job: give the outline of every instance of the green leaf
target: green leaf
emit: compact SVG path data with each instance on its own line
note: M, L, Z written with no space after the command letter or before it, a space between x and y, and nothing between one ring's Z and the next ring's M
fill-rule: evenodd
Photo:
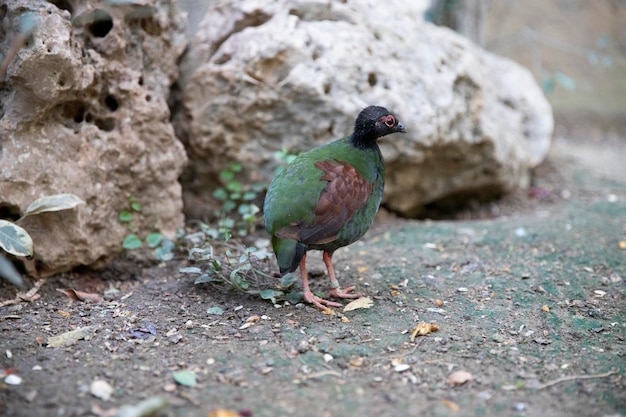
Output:
M51 212L71 209L81 204L85 204L85 202L74 194L59 194L55 195L43 197L36 200L28 206L25 213L22 218L28 216L45 212Z
M235 192L240 193L242 190L242 185L240 182L236 181L230 181L226 183L226 189L232 192Z
M297 278L292 272L285 274L280 280L280 284L281 288L288 288L296 282Z
M119 215L118 217L119 221L124 223L129 222L132 220L132 213L128 210L122 210Z
M231 282L234 287L243 291L245 291L249 288L249 284L244 278L239 275L239 271L246 269L247 268L237 268L231 272L230 277Z
M140 248L142 246L142 242L137 235L133 234L128 234L125 238L122 244L123 249L131 250Z
M171 249L166 249L162 247L159 247L155 249L155 257L160 261L169 261L173 259L174 258L174 254L172 253Z
M180 273L191 274L201 274L202 272L201 268L197 267L183 267L178 269Z
M230 170L234 172L241 172L243 168L241 164L236 162L232 162L230 166Z
M207 314L214 315L222 315L223 313L223 309L217 306L213 307L211 307L207 309Z
M129 198L131 209L136 212L140 212L141 210L141 204L133 197L131 197Z
M3 220L0 219L0 248L9 253L16 256L23 256L28 257L33 256L33 242L26 230L9 221Z
M242 200L246 201L250 201L255 199L257 195L257 193L252 191L248 191L244 193L242 197Z
M27 288L21 276L18 272L13 263L8 260L4 256L0 255L0 276L8 281L14 285L23 288Z
M229 170L221 170L219 174L220 179L225 182L230 181L234 179L234 172Z
M303 296L303 292L299 291L293 291L289 293L288 293L286 297L286 299L290 304L294 305L300 302Z
M154 248L158 246L161 242L163 240L163 236L161 233L155 232L154 233L150 233L147 235L145 240L148 247L150 248Z
M222 188L218 188L213 192L212 196L218 200L219 200L223 201L228 199L228 194L226 190Z
M576 88L576 83L574 79L563 73L559 71L558 71L554 74L554 78L557 83L562 87L569 91L574 91Z
M210 274L206 273L197 277L194 281L194 285L196 285L206 283L218 281Z
M181 385L189 387L192 387L196 385L196 373L192 371L186 370L181 371L173 372L173 377L176 382Z
M165 238L160 242L160 246L155 249L155 254L156 258L160 261L168 261L173 259L174 255L173 250L175 246L173 241L169 239Z
M213 271L215 272L219 272L223 269L222 268L221 262L217 259L213 259L211 262L211 266Z
M267 300L271 300L272 303L275 304L277 303L277 299L275 298L283 296L285 294L281 291L277 291L270 289L267 289L260 291L260 297Z
M235 223L234 219L230 218L225 218L219 221L219 226L221 227L230 229L234 227Z

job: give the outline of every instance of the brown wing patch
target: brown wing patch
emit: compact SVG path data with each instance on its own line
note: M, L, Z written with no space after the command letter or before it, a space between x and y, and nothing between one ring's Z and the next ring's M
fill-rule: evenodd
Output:
M319 180L329 182L320 195L317 205L314 210L315 218L312 225L294 224L282 228L275 234L279 237L293 239L309 244L323 244L331 242L336 239L336 235L354 214L358 210L365 206L373 188L372 184L368 182L358 173L354 167L345 162L329 160L316 162L315 166L325 173Z

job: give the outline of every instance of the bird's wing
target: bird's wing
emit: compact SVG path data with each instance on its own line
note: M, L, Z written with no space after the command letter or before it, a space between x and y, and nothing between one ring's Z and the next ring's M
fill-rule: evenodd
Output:
M309 225L298 223L287 225L276 232L277 237L297 240L306 244L323 244L331 242L336 239L337 235L344 225L349 221L356 211L365 206L372 192L372 185L361 176L354 167L344 161L325 160L314 163L315 167L325 173L320 177L320 181L327 181L327 184L320 194L317 204L314 210L314 222Z

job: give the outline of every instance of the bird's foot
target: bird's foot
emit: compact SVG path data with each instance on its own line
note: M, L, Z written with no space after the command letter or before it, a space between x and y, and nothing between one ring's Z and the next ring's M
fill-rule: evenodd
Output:
M356 287L352 286L346 288L342 290L341 288L331 288L328 293L329 297L339 298L346 299L353 299L360 298L362 294L351 294L352 290L353 292L355 288Z
M316 296L310 291L304 291L303 297L305 301L314 305L323 311L329 310L329 307L342 307L342 305L338 303L332 301L326 300Z

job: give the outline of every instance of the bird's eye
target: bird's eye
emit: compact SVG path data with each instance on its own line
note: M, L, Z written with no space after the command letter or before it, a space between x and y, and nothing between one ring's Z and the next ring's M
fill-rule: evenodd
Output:
M396 124L396 120L394 116L390 115L389 115L385 118L384 122L386 126L391 128L392 127Z

